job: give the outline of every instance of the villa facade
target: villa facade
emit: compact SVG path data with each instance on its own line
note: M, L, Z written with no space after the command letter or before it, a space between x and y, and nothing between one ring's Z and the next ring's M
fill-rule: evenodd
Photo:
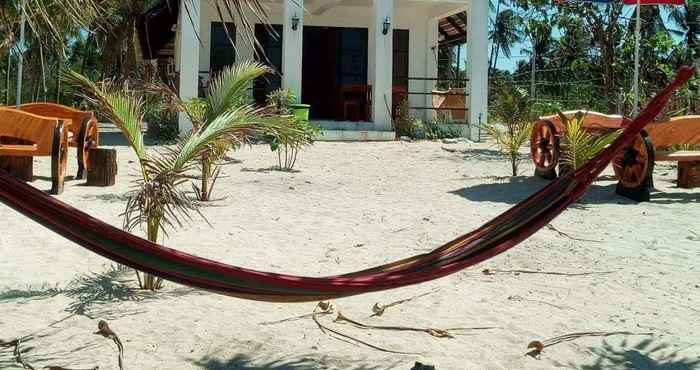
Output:
M464 111L460 113L468 124L464 134L473 138L478 134L478 126L487 121L488 59L488 30L489 6L487 0L280 0L267 2L270 25L254 24L255 16L247 17L251 24L229 19L218 11L213 0L188 0L190 13L170 9L166 12L152 12L142 24L147 37L142 43L146 60L165 54L169 42L173 70L182 98L196 97L211 75L225 66L242 60L258 60L271 66L277 73L257 82L253 88L253 94L257 101L262 101L268 92L280 87L295 91L301 102L311 105L312 119L328 127L369 131L380 137L392 137L392 119L398 93L406 97L413 116L426 120L433 119L436 115L434 91L438 82L438 47L453 36L462 37L466 42L466 76L463 91ZM249 27L249 31L256 35L260 50L250 46L241 27ZM154 31L164 19L173 23L165 33ZM180 117L180 131L187 131L192 127L185 117ZM453 34L446 33L440 22L447 24ZM230 34L235 43L234 48L229 40Z

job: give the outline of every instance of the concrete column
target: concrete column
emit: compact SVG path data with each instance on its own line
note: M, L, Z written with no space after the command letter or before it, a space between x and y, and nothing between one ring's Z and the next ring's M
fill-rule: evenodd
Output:
M179 20L180 32L179 42L180 74L179 88L180 98L184 100L188 100L198 96L200 51L200 42L197 33L199 32L201 15L201 0L180 0L180 16ZM179 116L179 128L181 136L188 133L192 130L192 124L185 114L181 113ZM185 9L185 5L189 8L189 14Z
M283 45L282 68L282 87L294 91L299 101L301 101L302 91L302 67L304 15L304 0L284 0L283 25ZM293 28L293 19L298 17L299 21L295 31Z
M467 49L469 84L468 91L470 95L468 101L471 103L469 107L470 139L474 140L478 140L479 132L479 125L487 124L488 116L488 81L489 75L488 56L489 58L488 37L489 7L488 1L472 1L471 6L468 12Z
M373 94L372 101L372 119L376 130L387 131L392 130L392 120L391 111L393 80L393 30L395 22L395 17L394 0L373 0L373 9L372 22L370 28L370 38L374 41L373 46L373 60L374 66L371 77L371 82ZM387 34L383 33L384 24L387 20L390 24Z
M432 18L427 21L426 36L426 44L425 48L426 56L426 64L425 77L435 79L438 77L438 66L439 22L439 18ZM436 88L437 82L436 80L425 80L425 92L430 93ZM427 121L431 121L435 119L437 115L437 111L433 110L426 110L424 119ZM426 95L424 105L426 107L432 107L434 97L431 95Z

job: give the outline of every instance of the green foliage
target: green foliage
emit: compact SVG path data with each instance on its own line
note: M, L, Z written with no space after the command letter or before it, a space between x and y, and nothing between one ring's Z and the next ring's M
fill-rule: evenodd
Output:
M147 124L147 138L156 142L170 142L176 140L179 134L179 125L177 113L158 107L149 107L146 111L144 118L144 120Z
M566 170L575 170L579 168L589 160L595 157L601 151L615 140L619 136L620 131L610 133L598 136L592 134L584 129L583 124L586 113L580 112L570 119L559 111L559 115L562 123L566 128L564 136L561 143L562 151L562 155L561 162Z
M521 50L522 57L514 73L499 71L491 75L492 83L511 83L529 90L534 76L535 88L531 98L537 102L554 103L562 110L575 110L584 107L601 112L631 115L634 109L631 91L634 73L634 18L630 18L622 3L617 1L606 5L592 5L585 2L571 2L564 6L551 7L551 2L535 1L504 1L498 1L516 12L522 23L523 35L535 44L536 53L532 53L530 46ZM662 7L642 7L642 33L640 78L641 102L645 102L669 83L675 72L681 65L690 63L700 54L700 4L687 4L682 6ZM692 88L687 93L672 100L673 109L668 113L691 114L700 113L700 107L693 102L700 101L700 89ZM494 31L504 26L496 22L491 26ZM504 36L494 34L494 45L500 48L502 44L497 42L495 36ZM533 77L532 71L533 63L537 69Z
M189 180L190 174L200 163L214 165L218 148L227 148L246 141L257 132L264 131L283 138L293 134L294 130L286 126L284 120L265 114L262 110L251 105L240 105L239 94L244 94L245 90L237 87L244 85L238 79L248 79L248 83L258 76L250 71L254 69L263 73L266 68L253 64L243 64L234 69L237 73L225 73L226 78L219 80L213 93L217 97L216 104L207 103L206 120L198 123L193 132L180 138L174 146L150 153L146 150L141 129L145 115L144 92L133 89L129 83L109 80L96 83L86 77L75 72L68 72L63 79L79 88L87 100L121 129L137 156L141 167L141 177L136 183L134 189L127 194L128 199L124 216L124 228L131 231L145 224L149 241L157 242L160 230L166 234L168 229L175 229L192 219L192 212L198 212L196 205L180 187ZM179 108L186 109L191 118L201 116L200 103L183 103L171 96L161 95L164 100L168 99ZM143 280L138 276L144 289L158 289L163 282L145 273ZM161 85L146 85L155 91L166 92Z
M393 122L395 131L398 136L402 136L415 137L417 129L419 129L422 125L421 121L411 116L410 112L409 103L408 99L403 99L400 103L396 109L396 115Z
M146 84L146 88L152 97L160 97L171 110L182 112L188 115L194 126L193 136L204 135L210 132L211 127L234 124L241 128L237 133L210 139L205 142L206 148L194 148L199 151L201 175L199 186L192 185L200 201L209 201L220 171L221 159L230 151L261 135L266 135L283 140L297 140L301 143L305 142L302 131L286 118L271 114L263 108L253 106L248 90L253 81L271 71L266 66L253 62L242 62L223 70L213 78L204 98L196 98L183 102L172 88L160 82ZM189 144L182 147L182 151L192 149Z
M271 151L276 152L278 156L278 165L280 170L287 171L292 171L296 163L299 152L314 142L318 136L322 135L322 129L306 120L301 119L294 114L294 109L293 104L298 100L293 91L286 89L279 89L270 93L267 99L268 105L276 115L284 117L297 134L289 136L281 136L267 135L265 139L269 141Z
M422 123L418 120L415 125L420 125L417 127L422 127L423 133L424 138L430 140L451 139L458 138L462 136L462 132L458 125L453 125L448 123L442 122L438 119Z
M273 107L277 110L279 114L292 114L291 109L291 105L296 103L297 99L296 94L292 90L286 89L278 89L273 91L268 95L267 100L269 106Z
M490 136L492 136L499 151L506 156L511 161L512 176L518 176L518 166L522 158L521 149L530 137L533 125L532 103L525 91L516 87L506 86L501 86L496 99L489 122L484 128Z

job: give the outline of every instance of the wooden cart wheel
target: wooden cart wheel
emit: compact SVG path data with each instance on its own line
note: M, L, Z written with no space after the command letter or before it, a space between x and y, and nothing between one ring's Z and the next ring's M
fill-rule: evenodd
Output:
M650 160L653 154L649 150L646 138L641 135L639 135L632 144L622 149L616 156L613 161L613 167L616 175L621 184L627 188L636 188L642 186L648 178L650 166Z
M531 152L534 163L536 167L536 171L538 175L548 178L552 178L556 177L556 168L560 158L560 147L559 138L556 133L556 129L553 123L548 121L539 121L534 125L531 137Z
M67 165L68 150L67 145L67 132L63 123L62 122L54 129L52 154L51 161L51 168L52 186L50 192L53 195L61 195L64 189L65 173Z
M89 152L91 148L97 147L96 137L98 135L96 122L90 118L87 118L82 124L79 136L77 141L78 145L78 171L76 177L77 180L84 179L86 170L90 168L90 159Z

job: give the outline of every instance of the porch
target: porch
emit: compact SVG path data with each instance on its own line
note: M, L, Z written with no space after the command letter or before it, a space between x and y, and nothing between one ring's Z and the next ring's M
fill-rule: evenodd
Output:
M261 24L248 25L260 44L260 50L254 50L244 39L241 20L225 19L227 23L221 23L221 16L211 1L194 1L189 15L180 11L174 46L174 67L179 79L180 94L184 98L197 97L200 86L206 83L210 75L225 65L244 60L258 60L269 65L276 73L255 83L252 93L257 102L263 102L268 92L280 87L293 90L304 104L311 104L311 117L328 131L392 132L392 115L397 102L406 97L412 115L425 121L433 120L441 108L434 102L438 75L438 46L447 38L439 23L447 17L465 13L467 57L467 80L462 96L464 122L469 124L468 137L477 138L479 125L487 122L488 44L487 33L489 9L486 1L456 0L280 0L267 2L273 31ZM180 127L183 132L190 130L191 125L184 116L180 118ZM226 30L235 40L235 49L229 42ZM376 138L388 138L392 135L378 134Z

